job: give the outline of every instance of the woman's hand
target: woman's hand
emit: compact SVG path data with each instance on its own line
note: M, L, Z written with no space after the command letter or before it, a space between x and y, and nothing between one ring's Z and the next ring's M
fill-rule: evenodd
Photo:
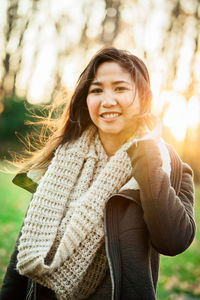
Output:
M142 115L138 116L138 130L134 136L129 139L130 143L129 150L128 148L127 152L132 160L135 150L142 141L154 141L157 145L160 141L161 133L162 126L161 128L161 123L157 116L151 113L147 113Z

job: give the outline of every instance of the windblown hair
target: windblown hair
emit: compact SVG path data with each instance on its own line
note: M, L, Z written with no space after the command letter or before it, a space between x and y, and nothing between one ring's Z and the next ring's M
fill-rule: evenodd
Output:
M150 85L149 73L143 61L136 56L127 51L117 49L112 47L102 49L95 54L79 77L73 94L69 103L65 108L62 114L57 119L51 119L52 112L49 114L48 121L40 122L44 125L39 137L40 145L44 138L44 132L51 132L48 138L39 150L30 152L29 159L24 161L20 172L26 172L31 169L46 169L52 157L54 152L58 145L63 144L68 141L76 140L90 124L92 124L87 105L86 100L89 88L96 75L97 70L100 65L105 62L116 62L125 70L130 73L134 81L136 90L134 91L138 93L140 101L140 108L141 106L140 116L150 112L152 95Z

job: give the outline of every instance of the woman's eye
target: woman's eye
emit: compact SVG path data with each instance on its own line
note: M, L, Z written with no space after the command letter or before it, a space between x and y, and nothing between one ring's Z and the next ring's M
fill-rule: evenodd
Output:
M97 94L102 92L102 89L98 88L95 88L91 90L90 93L96 93Z
M118 91L123 91L127 90L127 88L122 86L118 86L120 87L116 87L115 90Z

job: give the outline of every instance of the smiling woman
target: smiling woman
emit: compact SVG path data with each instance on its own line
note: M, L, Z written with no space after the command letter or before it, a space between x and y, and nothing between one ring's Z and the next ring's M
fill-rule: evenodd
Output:
M113 48L105 48L96 53L80 76L69 105L54 125L54 132L42 149L34 154L12 181L34 194L29 207L5 277L0 296L0 300L22 299L61 299L120 300L139 299L156 299L156 288L158 279L159 259L160 254L173 256L183 252L192 242L195 232L193 212L194 195L192 170L187 164L183 163L172 147L164 142L160 136L160 122L151 112L151 91L148 71L144 63L137 57L126 51Z

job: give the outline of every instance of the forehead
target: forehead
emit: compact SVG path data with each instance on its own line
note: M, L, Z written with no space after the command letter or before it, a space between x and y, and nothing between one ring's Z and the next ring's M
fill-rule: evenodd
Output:
M110 78L110 77L114 79L122 79L130 81L132 81L132 78L129 72L119 65L118 63L114 62L103 62L98 68L94 79L100 80L104 78Z

